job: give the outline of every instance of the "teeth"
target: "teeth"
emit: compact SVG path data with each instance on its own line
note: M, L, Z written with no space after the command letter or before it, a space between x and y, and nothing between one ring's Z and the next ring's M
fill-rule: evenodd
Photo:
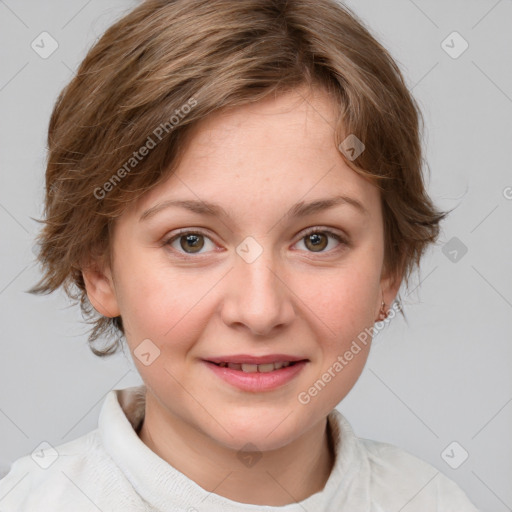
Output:
M249 373L256 373L254 372L266 373L283 368L290 366L291 362L287 361L285 362L281 362L261 364L260 365L244 363L243 364L233 363L226 363L224 362L217 364L221 367L228 367L228 368Z
M247 373L252 373L257 372L259 368L262 365L250 364L241 364L241 370Z
M269 372L273 371L275 368L274 363L266 363L268 364L255 365L257 368L258 372L266 373Z

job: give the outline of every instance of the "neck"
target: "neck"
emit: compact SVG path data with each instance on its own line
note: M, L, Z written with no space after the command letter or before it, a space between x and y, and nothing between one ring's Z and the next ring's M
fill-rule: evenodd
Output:
M156 454L207 491L211 492L237 502L257 505L280 506L301 501L323 489L328 479L334 464L334 454L328 422L325 417L299 438L279 449L264 452L256 463L250 464L254 459L247 458L247 465L241 464L239 452L218 444L210 437L191 427L175 416L155 415L151 399L146 404L146 413L139 434L140 439Z

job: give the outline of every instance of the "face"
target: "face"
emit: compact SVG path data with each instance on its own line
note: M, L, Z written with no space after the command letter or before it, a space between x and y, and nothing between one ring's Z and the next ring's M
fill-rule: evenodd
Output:
M153 413L195 429L223 446L238 450L249 441L262 450L276 449L299 437L320 421L345 397L357 380L366 362L370 344L359 343L359 351L349 361L344 356L360 333L375 323L383 296L388 305L398 291L383 278L384 238L379 190L347 166L335 144L333 106L325 91L305 89L211 116L197 127L175 174L134 203L118 220L113 233L113 268L103 270L104 278L84 273L89 297L97 311L108 316L122 316L131 353L149 352L144 364L135 354L133 359L150 393ZM208 361L239 355L302 360L285 369L249 374L235 367L224 369ZM310 207L314 202L332 201L330 207ZM319 379L326 384L309 391ZM205 203L215 203L212 210L205 209ZM188 201L181 206L165 202Z

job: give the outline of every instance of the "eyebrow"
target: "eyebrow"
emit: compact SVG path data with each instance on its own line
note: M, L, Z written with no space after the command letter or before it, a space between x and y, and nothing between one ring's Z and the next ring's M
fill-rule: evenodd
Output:
M285 215L284 218L296 218L305 216L332 208L339 205L349 205L353 207L363 215L369 215L368 211L361 202L354 198L343 195L335 196L335 197L320 199L307 203L302 201L293 205ZM139 222L145 221L164 209L171 207L180 207L196 213L204 215L228 218L231 215L221 206L207 201L197 200L167 200L155 205L142 213L139 219Z

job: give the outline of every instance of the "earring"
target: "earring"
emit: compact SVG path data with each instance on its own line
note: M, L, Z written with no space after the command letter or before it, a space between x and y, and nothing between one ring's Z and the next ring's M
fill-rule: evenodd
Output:
M378 321L382 321L386 319L388 315L388 313L386 310L386 303L382 299L381 306L379 312Z
M386 310L386 305L384 301L382 301L381 306L379 313L378 320L381 321L382 321L386 319L388 314Z

